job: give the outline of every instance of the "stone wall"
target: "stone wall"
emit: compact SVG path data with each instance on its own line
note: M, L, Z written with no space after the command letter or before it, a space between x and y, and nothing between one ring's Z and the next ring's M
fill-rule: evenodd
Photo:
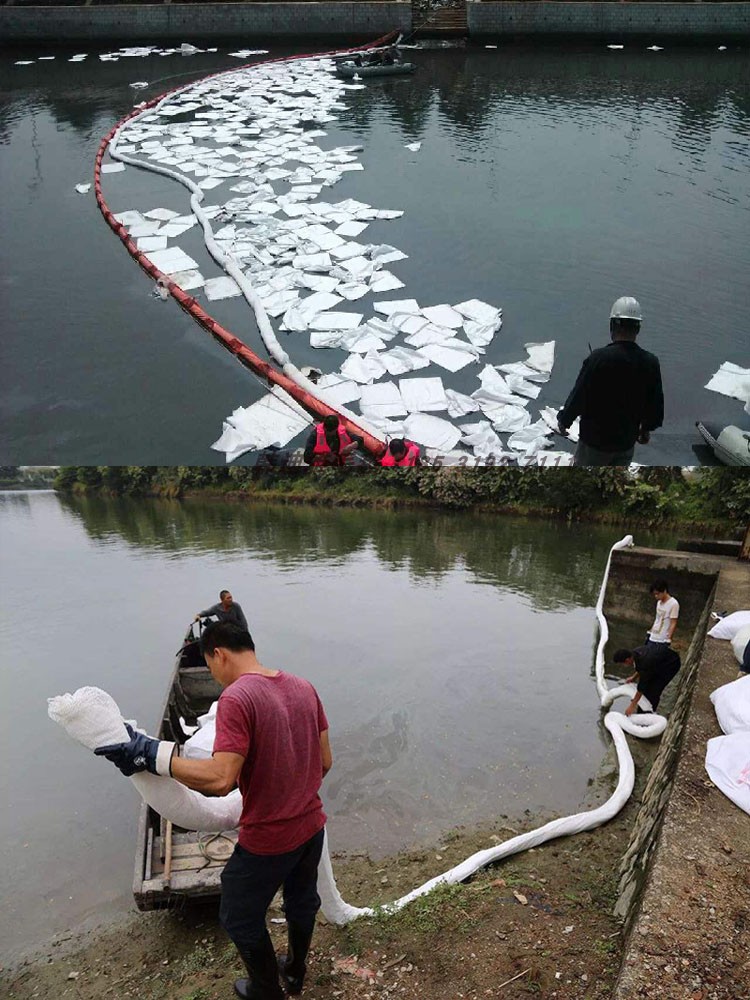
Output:
M252 40L322 38L334 40L372 40L391 31L409 32L411 28L411 4L406 2L346 2L174 4L144 4L68 7L0 7L0 41L9 42L58 43L62 41L117 41L130 44L151 41L205 42L224 38L239 46Z
M750 2L689 3L549 2L530 0L518 2L481 2L470 0L467 4L468 29L471 37L496 39L505 36L547 36L552 35L591 36L617 42L629 36L647 37L652 40L663 38L714 38L726 41L750 38Z

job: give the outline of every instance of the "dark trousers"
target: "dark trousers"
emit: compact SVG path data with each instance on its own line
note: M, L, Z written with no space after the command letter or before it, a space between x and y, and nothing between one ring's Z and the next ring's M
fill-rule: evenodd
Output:
M294 851L277 855L260 855L254 854L237 845L221 876L222 891L220 909L220 922L239 951L259 947L267 939L266 912L277 891L283 886L284 907L287 921L311 932L321 903L317 889L317 873L325 832L322 830Z
M659 658L640 673L638 688L651 702L653 710L656 711L663 691L680 669L681 663L680 656L666 645L664 651L658 654Z
M631 463L634 453L634 446L620 451L604 451L586 444L580 439L574 458L574 465L583 467L600 466L627 466Z

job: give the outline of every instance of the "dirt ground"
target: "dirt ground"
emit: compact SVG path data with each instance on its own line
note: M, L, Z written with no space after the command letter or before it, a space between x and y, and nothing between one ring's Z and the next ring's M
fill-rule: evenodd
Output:
M625 849L638 798L638 794L613 822L593 832L558 840L483 870L467 883L441 887L392 916L361 919L341 929L320 920L309 961L304 996L309 1000L360 1000L391 997L406 1000L473 1000L539 997L598 1000L610 997L621 961L622 939L620 923L612 916L619 859ZM0 986L12 1000L65 997L74 1000L109 1000L118 996L146 1000L230 1000L233 980L242 973L235 950L217 923L216 900L182 909L140 914L74 943L62 943L0 979ZM552 817L529 817L526 823L473 830L458 829L433 846L375 862L366 856L334 857L334 868L343 897L360 906L392 900L477 851L539 824ZM283 950L286 934L280 909L269 911L271 933L278 950ZM599 800L609 792L604 786L591 794ZM647 769L639 766L641 788Z

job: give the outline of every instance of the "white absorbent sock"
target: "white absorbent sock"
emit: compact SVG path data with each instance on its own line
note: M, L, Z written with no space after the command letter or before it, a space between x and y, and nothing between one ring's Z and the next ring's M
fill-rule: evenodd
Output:
M185 829L217 832L236 828L239 824L242 806L241 794L236 790L224 797L208 797L187 788L171 778L154 775L146 771L133 774L130 779L145 802L164 818ZM126 742L130 739L119 708L113 698L107 692L95 687L82 687L73 694L66 694L48 699L48 715L74 739L92 751L99 747Z
M518 835L500 844L474 854L450 870L433 878L382 909L394 912L440 885L461 882L488 864L562 836L568 836L595 828L615 817L627 802L633 790L635 771L625 733L645 739L661 735L668 720L657 714L647 713L628 718L619 713L607 712L603 722L613 739L618 761L619 775L616 788L608 800L595 809L556 819L535 830ZM208 798L190 790L171 779L142 773L131 778L145 801L164 817L185 828L215 831L238 826L241 807L239 791L222 798ZM93 751L98 746L127 740L127 735L118 707L110 696L96 688L82 688L73 695L65 695L49 700L49 715L73 737ZM356 907L343 901L335 882L326 838L318 874L318 889L325 918L336 925L344 925L361 916L372 916L376 909ZM613 552L633 545L632 536L627 536L611 548L596 607L600 636L596 656L596 681L602 707L608 707L615 698L622 696L632 697L634 687L627 684L608 690L604 676L604 649L608 636L608 626L602 609Z

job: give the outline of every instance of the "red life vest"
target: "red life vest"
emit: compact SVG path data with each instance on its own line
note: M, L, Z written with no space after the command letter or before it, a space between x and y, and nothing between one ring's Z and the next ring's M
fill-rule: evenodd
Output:
M331 464L327 457L334 454L335 460L334 464L341 465L345 464L345 458L342 454L342 449L353 442L351 438L342 424L338 425L339 447L339 453L337 454L332 451L326 438L324 426L322 422L316 426L317 438L313 453L313 466L322 466Z
M390 451L391 450L387 450L384 456L380 461L381 467L392 467L396 466L409 467L415 466L419 455L419 447L414 443L410 441L405 441L406 447L406 452L403 458L397 461Z

